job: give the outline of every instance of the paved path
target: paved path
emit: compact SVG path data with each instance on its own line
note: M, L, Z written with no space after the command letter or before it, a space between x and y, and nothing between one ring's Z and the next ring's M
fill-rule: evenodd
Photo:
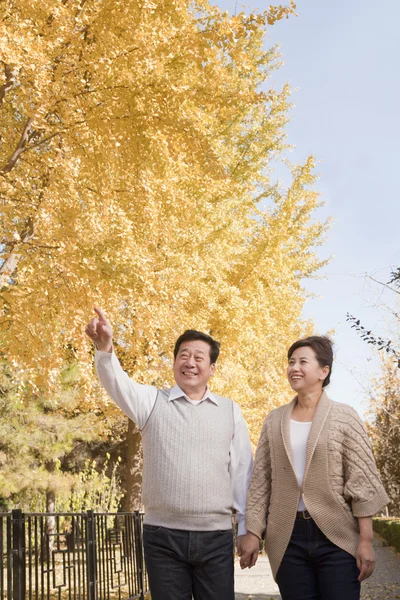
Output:
M400 598L400 554L390 547L387 544L380 536L375 535L375 540L374 544L375 548L377 566L372 576L363 583L362 598L366 600L392 600Z
M377 564L374 574L367 581L362 584L362 600L391 600L400 599L400 554L395 552L392 548L388 547L380 537L376 536L374 542ZM272 577L267 557L261 554L255 567L241 571L237 560L235 564L235 600L281 600L278 588Z
M260 555L255 566L250 569L241 570L237 558L235 562L235 600L276 600L281 599L277 585L274 581L272 575L268 560L265 555Z

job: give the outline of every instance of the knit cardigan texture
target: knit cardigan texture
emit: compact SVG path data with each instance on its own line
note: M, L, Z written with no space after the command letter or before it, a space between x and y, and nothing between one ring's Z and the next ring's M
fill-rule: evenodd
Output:
M271 411L265 420L256 452L254 468L247 497L246 520L247 530L266 540L266 547L274 579L291 537L301 495L312 518L325 535L337 546L355 556L359 541L359 528L357 518L371 516L382 509L389 501L380 479L365 426L354 409L346 404L334 402L323 392L317 406L307 442L305 471L302 486L299 486L292 462L292 453L290 441L290 420L297 397L290 403Z

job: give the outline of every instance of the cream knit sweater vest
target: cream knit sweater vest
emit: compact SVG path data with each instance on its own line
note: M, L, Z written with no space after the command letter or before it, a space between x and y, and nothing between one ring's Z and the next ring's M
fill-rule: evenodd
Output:
M155 525L178 529L206 531L230 529L233 500L229 471L230 447L234 429L233 402L229 399L214 395L219 405L207 400L195 406L184 399L168 400L168 391L160 391L157 395L155 406L142 432L144 459L142 496L145 509L145 523Z

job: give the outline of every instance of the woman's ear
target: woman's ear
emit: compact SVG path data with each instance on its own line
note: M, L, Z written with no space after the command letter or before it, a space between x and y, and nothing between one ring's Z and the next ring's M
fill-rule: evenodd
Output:
M322 377L320 377L321 380L325 380L327 376L328 376L330 371L330 367L327 365L321 368L322 372Z

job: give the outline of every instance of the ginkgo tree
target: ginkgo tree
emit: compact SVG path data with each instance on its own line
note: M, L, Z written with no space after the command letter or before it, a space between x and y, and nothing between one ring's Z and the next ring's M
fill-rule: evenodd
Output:
M263 50L265 28L294 11L294 5L273 7L264 13L232 16L204 1L164 0L101 0L6 0L1 4L2 18L0 45L3 72L0 84L1 266L1 336L3 357L34 389L56 394L60 371L71 352L81 371L81 405L83 412L108 400L98 390L92 364L92 351L82 333L94 305L103 306L116 329L119 355L127 371L139 381L162 386L171 383L171 358L174 339L187 327L210 331L223 345L215 389L231 396L243 406L255 442L266 410L285 399L284 370L285 349L304 329L300 317L305 295L301 280L314 274L321 265L314 252L327 226L314 221L313 214L320 201L314 189L313 158L292 170L292 183L286 190L271 181L270 164L285 151L290 88L271 90L268 80L278 61L277 50ZM136 444L132 445L130 469L136 462Z

